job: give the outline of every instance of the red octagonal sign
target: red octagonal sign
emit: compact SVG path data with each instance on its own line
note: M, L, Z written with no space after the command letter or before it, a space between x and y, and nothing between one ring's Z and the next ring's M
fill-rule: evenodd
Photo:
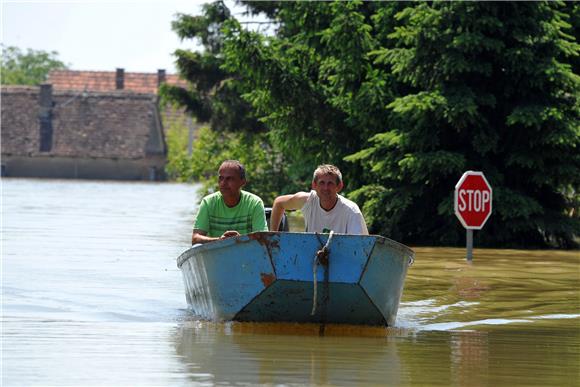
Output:
M455 186L454 201L455 214L466 229L474 229L478 230L482 228L491 214L492 210L492 189L482 172L466 171Z

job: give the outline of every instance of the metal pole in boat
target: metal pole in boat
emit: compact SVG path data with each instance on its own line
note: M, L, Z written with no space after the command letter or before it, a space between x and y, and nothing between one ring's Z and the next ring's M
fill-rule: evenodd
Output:
M471 262L473 257L473 230L471 229L466 229L466 245L467 253L466 258L468 262Z

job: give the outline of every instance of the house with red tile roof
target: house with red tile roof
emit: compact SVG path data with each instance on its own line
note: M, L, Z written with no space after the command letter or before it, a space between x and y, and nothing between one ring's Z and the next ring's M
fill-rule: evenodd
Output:
M27 86L2 86L1 129L2 176L140 180L163 180L167 152L164 133L164 124L169 125L172 120L191 121L183 112L159 107L158 86L164 82L182 86L187 84L175 75L168 75L162 69L155 73L126 73L120 68L115 72L104 72L60 70L49 73L48 82L39 87Z
M165 70L158 70L157 74L153 73L126 73L124 69L118 68L115 72L93 71L54 70L49 73L47 82L53 85L54 90L83 90L99 92L108 92L117 90L121 90L129 92L147 94L157 94L158 88L162 83L187 87L187 82L179 78L179 76L174 74L166 74Z

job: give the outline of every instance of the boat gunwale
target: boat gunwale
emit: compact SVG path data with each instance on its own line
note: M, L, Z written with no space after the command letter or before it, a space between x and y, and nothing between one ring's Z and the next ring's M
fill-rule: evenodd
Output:
M211 242L191 247L182 253L177 259L177 266L180 270L183 264L190 258L194 256L196 252L200 252L224 248L228 247L234 244L251 242L249 241L263 239L263 236L272 236L285 234L310 235L329 235L325 234L306 232L280 232L262 231ZM339 234L335 232L334 236L359 237L371 237L376 238L376 243L394 248L407 255L413 261L416 253L409 247L401 243L380 235Z

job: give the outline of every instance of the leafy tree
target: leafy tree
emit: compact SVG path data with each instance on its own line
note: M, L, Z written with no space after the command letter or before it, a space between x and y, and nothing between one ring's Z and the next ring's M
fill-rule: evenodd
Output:
M0 78L2 85L38 85L46 81L48 74L51 70L57 70L68 68L64 63L57 59L58 54L56 51L48 52L37 50L28 49L24 54L19 48L11 46L7 47L2 45L1 73Z
M475 3L471 2L371 3L353 1L328 3L245 2L252 12L265 12L280 25L274 37L248 31L235 20L225 21L224 66L230 72L244 74L245 97L271 129L285 152L299 153L310 166L321 160L337 162L360 188L351 195L362 203L372 230L411 244L461 244L464 232L453 215L452 187L466 169L483 170L494 188L494 214L479 237L481 244L508 246L573 246L579 231L578 206L579 175L578 78L570 64L578 57L578 46L567 22L571 7L558 3ZM350 167L339 160L352 153L346 160L355 163Z
M253 116L249 104L240 97L237 80L238 75L229 73L222 69L223 61L222 46L223 34L221 30L221 25L232 17L230 12L223 2L219 1L214 3L203 5L203 15L194 16L180 14L171 26L181 39L197 39L205 49L201 52L193 52L185 50L178 50L174 53L177 58L176 65L183 78L189 81L192 86L188 89L164 84L160 92L165 100L183 106L201 122L208 122L213 130L220 131L239 131L256 132L265 131L265 126Z
M266 126L273 141L272 145L284 153L289 178L303 186L316 163L334 162L346 173L349 195L360 203L373 231L410 244L463 244L464 231L453 215L452 194L454 185L465 169L483 170L494 189L494 213L483 232L478 234L478 244L504 246L573 246L580 231L578 200L580 165L578 117L577 34L578 6L556 2L511 3L448 2L336 2L243 2L251 13L265 13L277 27L274 35L252 31L229 14L212 24L198 19L198 35L219 36L219 45L212 54L225 77L215 85L231 80L237 100L248 104L246 112ZM215 88L208 95L211 103L198 103L209 107L219 91ZM239 124L241 131L253 131Z
M578 204L570 201L580 188L580 140L578 122L578 76L571 71L570 59L578 55L578 45L566 31L569 27L559 4L551 3L456 3L413 4L396 15L401 24L385 37L395 42L395 47L373 51L376 65L391 69L398 81L409 87L410 92L395 99L387 107L391 112L390 129L372 137L369 146L348 159L361 162L373 171L378 184L363 187L358 193L371 199L366 208L380 220L381 231L412 243L461 243L463 233L453 216L452 198L449 190L464 170L483 170L494 188L494 214L479 237L482 244L491 245L537 247L551 243L565 247L573 246L580 229L579 217L569 215Z
M244 189L254 192L258 192L266 205L271 204L279 192L279 187L286 183L284 165L278 155L269 148L265 133L227 132L220 132L213 130L208 126L202 126L197 133L197 137L192 146L191 153L188 152L188 145L189 129L184 125L175 122L167 131L167 143L170 150L166 170L170 178L179 181L197 181L202 183L201 191L202 195L215 191L218 184L217 179L217 171L222 161L228 159L239 160L247 169L247 184Z
M378 44L371 33L370 16L379 8L393 10L401 6L396 3L352 2L244 2L252 13L264 11L280 25L274 37L248 31L242 24L230 20L226 25L227 39L224 45L225 61L224 68L244 75L242 81L247 92L243 94L270 129L277 146L287 155L299 155L299 158L290 158L291 170L297 174L291 177L306 182L317 164L330 162L338 165L348 176L346 180L350 187L356 184L361 171L354 165L349 165L342 160L344 156L357 151L376 126L383 127L385 117L384 106L391 96L388 77L373 71L371 59L366 54Z
M229 159L236 159L244 163L248 171L248 182L247 189L260 194L266 204L270 203L281 189L291 182L282 171L284 163L284 157L271 143L266 126L256 118L249 103L241 97L240 74L229 72L223 68L223 39L222 24L232 18L230 11L222 1L203 5L203 14L198 16L178 15L172 26L181 39L197 39L204 47L203 52L192 52L185 50L176 50L177 67L183 78L189 80L190 86L186 88L164 84L161 89L162 103L170 103L182 106L199 121L209 124L198 133L191 155L187 154L183 139L185 131L175 127L168 134L169 160L167 173L174 178L185 181L194 180L203 182L202 195L217 187L216 172L222 160Z

